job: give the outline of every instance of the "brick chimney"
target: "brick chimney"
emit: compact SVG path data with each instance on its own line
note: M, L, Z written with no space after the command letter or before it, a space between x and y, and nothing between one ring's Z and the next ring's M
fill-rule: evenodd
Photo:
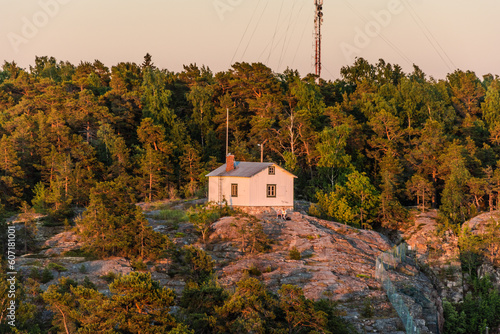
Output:
M226 157L226 172L228 172L234 169L234 154L233 156L230 152Z

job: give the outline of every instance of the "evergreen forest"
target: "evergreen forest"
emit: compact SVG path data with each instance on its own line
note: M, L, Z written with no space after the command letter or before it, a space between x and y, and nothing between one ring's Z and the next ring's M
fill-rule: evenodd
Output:
M27 70L18 67L15 62L5 62L0 73L0 203L4 211L17 211L24 202L59 219L71 213L71 208L88 206L92 188L99 182L117 180L131 189L137 201L149 201L161 198L205 196L207 180L203 175L224 162L227 112L229 116L229 150L239 161L259 161L262 147L265 161L276 162L297 175L296 198L318 203L313 209L317 214L359 226L371 227L397 221L404 217L404 206L439 207L443 224L458 225L478 212L497 208L499 204L500 178L500 78L489 74L479 78L474 72L457 70L443 79L430 78L415 65L412 73L404 73L400 67L380 60L375 65L359 57L354 64L341 68L341 79L326 82L311 75L302 77L293 69L277 74L261 63L236 63L226 72L212 73L209 68L190 64L180 74L157 68L148 53L142 64L120 63L109 68L97 60L76 65L49 57L36 57L35 64Z
M296 175L295 198L312 204L309 210L311 215L367 229L391 229L408 219L408 208L438 209L441 229L458 235L462 224L479 213L500 209L500 78L492 73L479 77L472 71L457 70L440 79L428 76L415 64L411 73L405 73L400 66L380 59L375 65L359 57L352 65L341 67L339 80L325 81L310 74L303 77L294 69L276 73L262 63L236 63L226 71L214 73L206 66L185 65L183 71L176 73L156 67L151 56L147 53L142 64L123 62L109 68L99 61L74 64L47 56L37 57L29 69L20 68L15 62L5 62L0 70L0 216L7 217L15 213L33 211L46 215L53 225L62 224L79 215L80 233L89 250L101 257L114 255L145 259L158 259L170 241L148 227L135 203L162 199L203 198L207 196L207 173L225 162L227 121L229 130L229 150L238 161L260 161L262 152L265 161L275 162ZM119 333L132 333L152 319L163 319L155 328L173 333L203 332L208 327L222 331L243 332L254 326L274 327L289 333L324 332L350 329L336 315L334 306L305 299L298 287L285 286L274 296L253 279L240 282L235 292L229 293L208 278L196 278L180 299L182 322L168 312L175 298L169 290L163 289L144 273L117 278L110 286L111 295L104 295L91 288L63 278L43 294L44 301L54 309L54 322L61 332L66 325L87 333L112 330L111 322L124 324ZM444 305L450 333L465 333L467 328L479 328L464 323L473 315L476 299L470 298L468 306ZM146 296L141 307L149 312L130 311L135 320L126 325L117 306L133 309L138 296ZM258 303L259 317L238 318L248 303ZM486 297L492 289L491 284L471 275L477 290ZM499 293L491 293L493 321L500 310ZM70 308L79 304L70 314L71 322L59 317L57 308ZM203 317L192 310L192 303L199 303L204 311ZM300 302L297 310L291 310L286 298ZM201 254L194 254L204 263L211 263ZM305 327L293 327L298 320L306 322ZM309 319L298 319L306 308ZM115 229L113 224L121 224L129 229ZM84 303L87 298L97 304Z

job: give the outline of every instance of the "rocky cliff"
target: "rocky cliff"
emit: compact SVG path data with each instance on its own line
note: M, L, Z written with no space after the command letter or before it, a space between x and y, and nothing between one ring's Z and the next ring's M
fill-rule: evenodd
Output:
M274 213L253 213L257 219L243 215L222 218L212 225L212 232L206 243L199 243L197 233L189 222L172 223L158 218L155 211L145 211L146 215L154 229L168 235L178 245L193 244L206 250L216 262L216 270L219 281L227 287L233 287L244 275L252 275L260 279L272 290L276 291L283 284L293 284L302 287L307 298L316 299L325 298L338 301L341 314L353 323L360 333L403 334L404 327L380 282L374 277L376 258L394 246L385 236L373 231L361 230L333 222L322 220L297 212L292 213L287 220L277 219ZM442 298L459 302L463 297L464 289L458 253L458 239L448 233L438 236L435 210L421 214L415 214L412 221L400 233L412 250L408 260L388 270L391 280L408 307L422 333L437 333L443 322L442 313ZM54 279L41 286L43 290L60 276L68 276L81 282L86 275L103 292L114 275L127 273L134 270L129 260L121 258L94 260L78 255L79 241L72 231L62 232L58 229L56 234L44 240L40 253L19 258L19 269L27 275L35 268L42 269L52 262L62 265L67 271L61 272L53 271ZM183 277L168 270L172 265L171 260L166 259L148 264L147 270L151 271L154 279L180 293L185 285ZM261 226L268 246L264 252L248 246L250 241L244 232L250 220ZM473 233L482 233L484 217L479 216L467 223ZM500 274L497 268L485 264L479 270L492 274L496 283L500 282ZM44 237L49 233L44 229Z

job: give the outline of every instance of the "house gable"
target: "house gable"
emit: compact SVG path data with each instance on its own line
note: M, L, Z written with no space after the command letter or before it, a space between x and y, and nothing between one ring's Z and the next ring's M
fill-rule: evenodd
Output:
M233 162L233 156L229 156L228 163L220 166L210 173L206 175L209 180L209 201L216 202L226 201L230 206L249 207L293 207L294 189L294 179L296 176L274 163L269 162L265 163L251 162Z

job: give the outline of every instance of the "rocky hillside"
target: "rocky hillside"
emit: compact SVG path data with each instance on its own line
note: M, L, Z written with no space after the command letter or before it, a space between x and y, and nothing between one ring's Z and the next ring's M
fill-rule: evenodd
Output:
M178 245L194 244L208 252L216 262L217 273L220 283L230 288L246 275L254 276L261 280L272 290L276 291L283 284L293 284L302 287L306 297L314 299L325 298L338 301L341 314L352 322L361 333L376 333L399 334L404 333L404 328L379 281L374 278L376 257L393 247L387 238L375 231L361 230L337 223L322 220L297 212L292 213L287 220L277 219L274 213L254 213L257 219L243 215L222 218L213 224L209 239L204 243L199 243L199 236L191 224L184 219L163 216L153 207L143 206L144 211L154 229L166 234ZM25 256L19 260L20 270L28 275L34 270L40 271L51 263L55 263L63 267L52 266L53 279L42 285L42 290L62 276L68 276L80 282L87 276L102 292L106 292L108 282L119 274L127 274L134 269L134 264L123 258L111 258L104 260L95 260L78 251L80 244L73 232L52 228L56 234L45 240L39 253ZM416 263L411 260L391 270L391 278L417 321L422 333L437 333L440 305L438 295L427 276L420 271ZM154 279L180 293L185 285L184 278L172 270L172 261L165 259L147 265L147 270L151 272ZM250 246L251 241L245 231L250 221L262 227L266 249L259 250ZM418 238L418 233L413 235L408 240L418 250L421 246L411 238ZM173 212L182 213L183 205L176 205L177 211L169 209Z
M422 213L414 212L410 223L401 229L401 236L415 252L418 267L430 278L436 291L439 295L435 304L440 305L445 300L455 303L462 302L465 296L471 289L468 278L470 274L466 268L468 264L462 262L471 260L466 256L461 256L461 252L466 254L467 248L476 248L475 252L481 255L479 260L474 258L474 266L469 266L469 270L474 270L472 274L480 277L489 276L494 286L500 291L500 269L499 265L500 249L500 223L500 211L483 213L464 223L458 236L448 231L440 231L437 221L437 210L432 210ZM475 246L470 240L475 240L470 236L477 236L481 243ZM500 333L500 328L490 329L490 333Z

